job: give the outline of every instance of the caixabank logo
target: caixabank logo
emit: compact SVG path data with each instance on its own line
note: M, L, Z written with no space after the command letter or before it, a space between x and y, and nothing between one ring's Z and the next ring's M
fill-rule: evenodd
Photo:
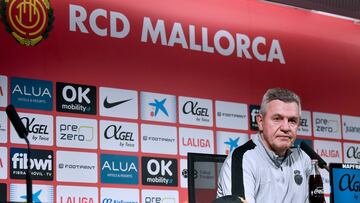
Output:
M86 114L91 114L96 115L96 87L94 86L81 85L77 84L73 84L57 82L56 85L56 108L58 112L66 112Z
M0 12L7 31L22 45L30 46L34 46L47 37L52 28L54 21L54 13L52 9L48 0L2 0L1 3L1 7Z
M170 186L177 186L178 183L177 160L175 159L159 158L151 157L142 157L142 184L145 185L149 185Z
M30 167L31 171L32 179L37 180L47 180L49 181L53 180L53 151L49 150L36 150L34 148L31 152L30 163ZM27 164L28 158L27 149L19 148L10 148L10 175L11 179L25 179L27 168Z

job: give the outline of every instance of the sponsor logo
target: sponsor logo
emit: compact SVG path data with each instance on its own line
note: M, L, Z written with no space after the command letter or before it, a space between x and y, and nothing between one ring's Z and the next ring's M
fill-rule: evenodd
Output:
M101 198L101 203L139 203L139 189L115 188L106 188L102 187L100 190L101 190L100 194Z
M317 152L321 157L336 158L340 158L340 154L338 150L326 149L320 149L322 150L317 150Z
M31 176L33 180L53 180L53 151L49 150L40 150L32 149L31 153L30 162ZM10 179L25 179L26 172L28 168L27 164L28 158L27 149L19 148L10 148Z
M158 121L175 123L176 121L176 97L172 95L161 94L145 92L141 92L140 94L141 102L141 119L146 120Z
M215 170L216 165L215 163L205 162L198 162L196 166L197 169L194 172L195 186L196 184L197 188L206 189L215 189L216 187L216 179L215 174L216 168Z
M56 202L61 203L98 203L98 188L96 187L90 187L70 186L57 186L57 197Z
M142 202L145 203L175 203L179 202L179 198L178 191L172 190L142 190Z
M73 84L63 83L57 82L56 85L57 98L56 99L56 107L58 112L68 112L72 113L91 114L96 115L96 87L92 86Z
M219 101L215 101L216 113L216 126L219 127L224 128L237 129L248 130L247 106L246 104L237 103L220 101Z
M107 97L106 97L103 104L105 108L111 108L117 106L121 104L132 100L133 99L129 99L116 102L109 103L107 100Z
M349 158L353 158L358 159L360 160L360 150L358 146L357 147L353 146L350 146L347 151L346 154L348 159Z
M239 146L238 142L239 142L240 137L238 137L234 139L230 138L229 139L228 141L224 142L224 144L228 146L230 148L229 151L226 151L226 154L228 154L232 152L233 150Z
M0 147L0 179L7 179L7 167L8 169L7 164L8 166L7 161L7 148L5 147Z
M331 141L317 140L315 140L313 141L314 145L314 151L318 153L327 163L339 163L343 162L342 155L342 146L341 142ZM320 173L327 174L325 177L329 178L328 173L325 173L325 171L320 170Z
M78 152L62 151L57 151L56 154L57 158L56 163L57 169L56 178L57 176L57 181L76 182L96 183L98 178L97 171L98 166L97 165L97 154L95 153Z
M22 122L27 130L29 134L27 136L31 144L33 144L51 146L53 145L53 117L49 115L31 114L24 113L20 113L19 115L21 119ZM24 140L19 137L15 129L11 123L11 141L12 143L16 143L25 144Z
M323 119L317 118L316 120L315 118L316 130L318 132L323 132L327 133L338 132L338 124L339 124L337 120L333 120Z
M187 181L188 176L187 163L187 159L180 159L180 170L181 174L180 179L180 184L181 188L186 188L188 187L187 183L188 179Z
M159 112L160 109L160 113L161 112L168 117L169 117L168 111L166 109L164 105L166 101L166 98L164 99L160 101L159 101L156 99L153 100L155 101L148 104L153 107L153 109L150 113L150 116L153 117L157 117L157 116Z
M7 79L7 77L2 75L0 75L0 107L6 107L7 105L7 96L8 98L7 93L8 89L7 82L8 84Z
M137 91L121 89L101 87L99 89L99 95L100 101L99 99L100 109L100 115L103 116L119 117L123 118L138 119L138 100Z
M344 121L344 127L345 133L360 133L360 127L352 126L348 126Z
M353 192L359 192L359 177L354 174L345 174L341 176L339 184L339 188L341 191L345 191L347 190Z
M21 108L37 109L40 110L52 111L53 107L53 90L52 86L53 86L51 81L37 80L28 79L22 78L17 78L13 77L15 78L11 78L11 86L10 90L11 94L11 103L15 106Z
M104 134L105 139L110 139L114 138L115 140L128 141L134 141L133 134L132 132L121 131L122 126L120 125L118 126L114 125L110 125L105 129Z
M53 9L52 9L48 0L29 1L23 0L19 0L15 1L3 1L1 4L2 9L1 15L3 19L3 22L8 31L21 45L30 46L34 46L43 40L47 38L53 26L54 19Z
M142 184L145 185L152 185L173 186L177 186L178 181L177 178L177 160L175 159L158 158L150 157L142 157L142 168L143 166L142 175Z
M187 124L197 125L212 126L213 124L212 105L212 101L210 100L185 97L179 97L179 108L181 108L179 111L180 115L179 119L180 123Z
M56 129L57 127L57 146L80 148L95 149L97 148L97 120L93 119L73 118L69 117L56 117L57 123Z
M0 183L0 202L7 202L7 185L4 183Z
M142 124L141 127L141 132L142 138L141 147L143 152L153 153L168 154L173 154L173 155L177 154L177 132L176 127L168 126L162 126L154 125Z
M0 143L6 143L7 141L7 116L5 112L4 111L0 111Z
M34 184L32 189L33 193L32 194L33 202L39 203L43 203L54 202L54 189L52 185L40 185ZM10 201L13 202L24 202L27 200L26 189L26 185L24 184L10 184Z
M183 105L183 109L182 110L184 114L188 114L192 113L190 114L200 116L206 117L209 117L208 110L208 108L203 108L198 106L198 102L188 101ZM207 122L210 119L206 119Z
M250 122L250 129L254 131L257 131L258 129L258 125L256 121L256 117L260 112L260 106L258 105L251 105L249 106Z
M311 122L311 112L309 111L302 111L301 114L300 124L298 128L297 134L300 135L311 136L312 134L311 128L312 130Z
M344 162L347 163L355 163L359 164L360 162L360 144L350 143L346 143L345 141L344 146Z
M179 128L180 138L181 141L180 146L180 154L186 156L188 152L205 153L209 153L213 154L214 152L214 142L213 131L209 130L196 129L190 128Z
M217 131L216 134L217 150L217 154L226 154L226 155L230 153L236 148L241 145L247 142L248 140L248 135L246 134L229 132L221 131Z
M343 139L356 140L360 141L360 117L350 116L343 115L342 117L343 127Z
M101 154L101 181L102 183L125 184L138 184L138 157L136 156L123 156L107 154Z
M100 145L101 149L104 149L120 151L130 151L137 152L138 150L138 125L135 123L118 122L101 120L100 123L100 132L102 136L100 138Z
M313 114L314 121L313 119L314 125L314 135L317 137L336 138L340 139L341 138L340 127L340 116L336 114L332 114L315 112Z
M193 138L187 137L189 138L182 138L182 146L186 146L202 148L208 148L212 147L210 145L210 140L206 139L198 138Z

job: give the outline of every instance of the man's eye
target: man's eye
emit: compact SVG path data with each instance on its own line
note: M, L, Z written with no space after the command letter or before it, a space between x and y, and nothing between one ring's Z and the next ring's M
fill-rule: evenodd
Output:
M299 123L295 120L289 120L289 123L292 125L297 125Z

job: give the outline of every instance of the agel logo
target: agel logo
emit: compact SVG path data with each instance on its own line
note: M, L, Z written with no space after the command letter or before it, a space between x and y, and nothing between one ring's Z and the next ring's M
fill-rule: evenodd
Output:
M8 1L1 1L1 8L2 12L0 12L7 31L22 45L33 46L37 44L42 40L48 37L48 35L52 27L54 21L54 17L53 10L50 6L50 2L47 0L38 0L34 1L20 0L16 0Z
M52 82L48 81L40 80L35 80L22 78L18 78L14 77L16 78L11 78L10 92L11 96L11 103L15 106L21 108L26 108L43 110L52 111L53 105L52 99L53 97L53 91Z
M56 107L58 112L69 112L74 113L91 114L96 115L96 86L90 86L74 84L63 83L57 82L56 85L56 92L57 96L56 103Z
M178 182L177 176L177 160L175 159L158 158L150 157L142 157L142 183L145 185L154 185L173 186L177 186Z
M53 151L49 150L37 150L33 149L31 152L30 165L32 178L35 180L53 180ZM18 148L10 148L10 177L13 179L25 179L25 175L28 167L27 168L28 155L26 149Z

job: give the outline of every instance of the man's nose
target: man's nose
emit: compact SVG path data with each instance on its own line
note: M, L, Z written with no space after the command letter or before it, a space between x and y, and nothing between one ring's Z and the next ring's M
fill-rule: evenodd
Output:
M289 122L288 119L284 119L282 122L281 127L280 129L285 132L289 132L290 130Z

